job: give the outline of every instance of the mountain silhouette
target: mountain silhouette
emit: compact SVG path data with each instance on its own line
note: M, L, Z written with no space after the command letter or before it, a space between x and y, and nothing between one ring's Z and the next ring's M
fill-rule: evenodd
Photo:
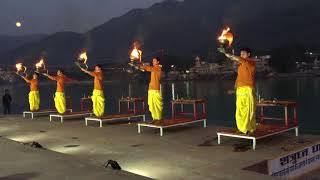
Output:
M14 36L0 35L0 53L3 53L10 50L15 50L13 49L17 48L22 45L27 43L32 42L38 41L47 36L48 35L42 34L34 34L32 35L18 36Z
M61 32L53 34L39 41L25 44L13 50L2 53L1 58L8 63L14 62L18 59L22 59L27 63L34 63L39 56L45 56L49 64L67 65L72 63L82 49L88 50L89 63L104 62L115 62L122 63L128 61L128 53L133 42L137 40L141 42L145 61L149 61L151 57L163 54L182 57L207 56L209 51L214 51L217 46L217 38L224 27L229 26L234 34L234 47L248 46L255 50L262 50L266 51L292 43L300 43L308 47L319 47L320 43L316 34L320 32L320 24L315 22L320 18L318 10L320 1L314 0L268 0L248 0L244 1L228 0L188 0L180 1L169 0L156 4L146 9L134 9L122 16L113 19L82 34L70 32Z

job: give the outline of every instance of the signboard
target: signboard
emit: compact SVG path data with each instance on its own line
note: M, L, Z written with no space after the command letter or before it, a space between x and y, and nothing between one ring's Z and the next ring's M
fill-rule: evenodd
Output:
M318 143L307 147L294 151L289 154L281 156L271 160L268 160L268 171L269 175L276 177L285 177L287 178L299 176L311 171L320 167L320 143Z

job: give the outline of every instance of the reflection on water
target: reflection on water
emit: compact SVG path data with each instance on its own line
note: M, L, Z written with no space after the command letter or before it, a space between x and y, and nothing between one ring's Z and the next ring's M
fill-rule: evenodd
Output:
M234 81L229 80L223 81L218 79L217 81L179 82L166 82L162 83L161 88L164 100L164 117L171 117L171 112L170 103L173 95L180 98L202 98L207 100L208 122L210 124L228 126L235 126L234 114L235 110L235 99L234 95L228 95L226 91L232 89L234 85ZM320 78L311 79L305 78L306 79L288 80L261 80L257 81L257 94L260 94L261 98L267 99L290 100L294 100L298 102L298 116L302 132L320 134L319 128L320 124L316 115L320 106L319 85ZM138 82L105 82L106 110L107 113L117 113L117 100L122 97L130 96L136 96L143 97L147 100L148 83ZM25 84L16 84L18 85L5 87L3 85L0 90L7 88L10 89L13 99L13 113L19 113L28 108L28 86ZM84 83L82 84L70 84L66 86L66 95L72 97L73 110L80 110L79 102L81 97L90 95L92 90L92 83ZM40 89L41 103L41 108L46 108L53 107L53 95L55 91L55 84L41 85ZM281 110L275 114L280 114Z

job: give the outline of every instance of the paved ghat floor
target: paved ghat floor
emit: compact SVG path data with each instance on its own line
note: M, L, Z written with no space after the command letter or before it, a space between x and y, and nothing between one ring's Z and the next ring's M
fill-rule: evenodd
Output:
M37 141L46 148L50 150L67 154L74 155L72 157L96 166L101 166L106 160L111 159L118 161L123 170L151 178L160 179L245 179L272 179L271 177L242 169L249 166L285 153L296 148L304 146L320 139L320 136L306 135L301 135L299 140L294 136L293 132L264 139L257 142L257 148L254 152L251 148L251 142L249 141L223 137L221 146L217 144L216 127L210 126L203 129L202 124L170 129L165 129L163 138L159 136L159 130L146 128L142 128L142 134L137 134L137 125L133 123L104 124L104 128L99 128L97 123L91 122L87 128L83 120L66 120L63 125L58 121L49 123L49 117L38 118L33 120L29 119L22 119L21 116L0 117L0 133L1 137L23 142ZM239 152L234 152L234 146L240 143L247 143L249 148L245 151ZM4 175L0 173L0 177Z
M142 180L147 178L123 171L115 171L111 169L105 169L101 166L98 166L77 157L46 150L33 148L4 138L0 138L0 151L1 155L0 162L0 180L26 180L37 179L42 180L44 179L49 180L66 179L71 180L75 179L80 180L85 180L94 179L98 180L113 179L125 180L129 179L136 180Z

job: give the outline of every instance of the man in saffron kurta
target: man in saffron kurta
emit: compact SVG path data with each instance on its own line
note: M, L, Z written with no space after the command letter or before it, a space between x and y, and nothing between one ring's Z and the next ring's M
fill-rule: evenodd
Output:
M57 83L57 87L54 99L56 109L58 112L58 113L62 114L66 112L66 102L64 90L64 85L66 81L70 81L72 80L68 78L64 75L62 70L58 70L57 72L57 76L51 76L47 74L43 74L46 76L51 80L56 81Z
M240 50L240 57L229 54L224 52L226 56L230 59L238 62L239 64L238 69L238 73L235 85L236 91L236 122L238 130L243 133L253 133L256 129L256 118L255 114L256 110L255 89L255 79L256 65L255 61L250 59L250 49L246 48Z
M32 79L28 79L27 77L20 76L29 84L30 84L29 101L30 112L31 111L37 111L39 110L40 102L40 97L38 85L38 74L36 73L34 73Z
M103 89L103 74L101 64L100 66L99 64L95 66L95 70L92 72L86 70L82 68L80 69L84 72L94 77L94 89L91 97L93 104L93 112L95 116L100 117L104 115L105 105L105 101Z
M159 59L157 58L153 58L152 64L154 65L152 66L142 66L140 67L146 71L151 72L151 76L149 85L148 96L148 101L149 109L151 113L153 120L160 120L162 119L163 103L162 94L161 96L160 89L161 70L161 66L159 64Z

